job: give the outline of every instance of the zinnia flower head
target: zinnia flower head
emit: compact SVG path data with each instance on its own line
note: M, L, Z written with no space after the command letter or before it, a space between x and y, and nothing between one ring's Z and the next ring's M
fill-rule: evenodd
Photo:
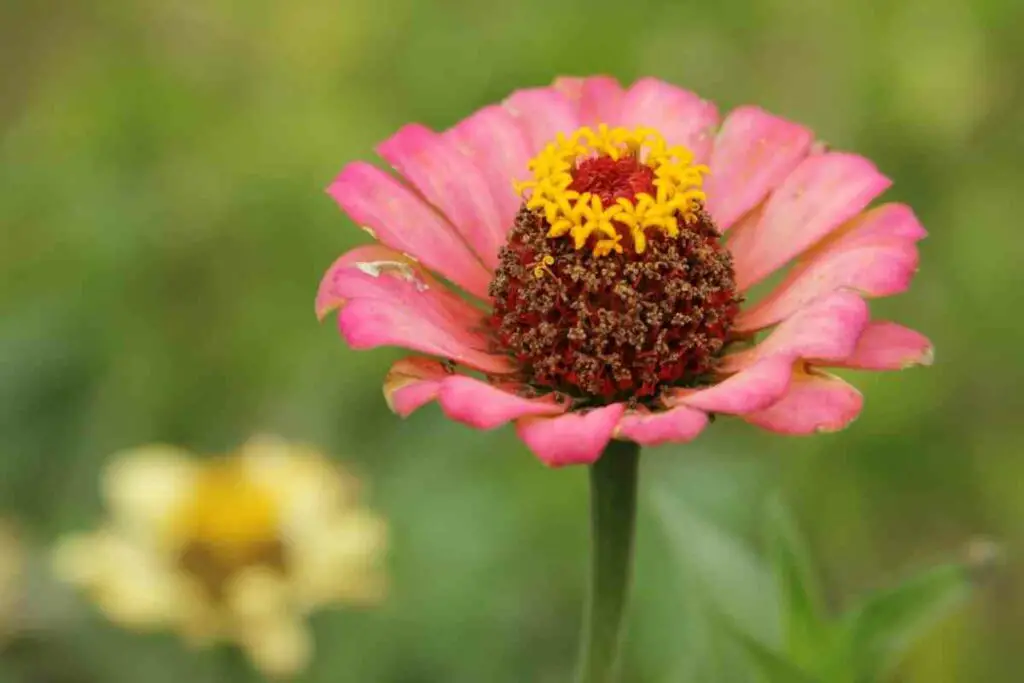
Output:
M112 517L99 531L65 538L57 547L54 558L58 576L85 589L111 621L136 629L167 628L177 630L193 644L237 641L260 669L272 676L291 676L306 666L313 646L303 618L314 609L336 603L372 604L381 597L384 583L379 564L386 539L383 522L359 504L359 484L316 451L267 437L250 440L236 455L201 461L178 449L162 446L147 446L118 456L106 472L103 489Z
M354 249L334 262L321 282L316 304L319 317L339 308L340 332L352 347L401 346L422 353L397 362L384 381L387 403L403 417L434 399L450 418L486 430L512 421L526 444L548 465L593 462L613 437L648 445L692 440L716 414L732 415L776 433L803 434L841 429L862 409L861 393L825 368L888 370L931 362L931 345L923 336L892 321L871 320L865 298L896 294L907 289L918 263L916 243L926 235L912 211L902 204L869 205L891 185L869 160L857 155L829 150L806 128L749 105L720 117L714 105L683 89L649 78L625 88L609 77L560 78L550 87L522 90L439 133L411 123L377 148L400 179L362 161L347 165L328 190L347 214L380 243ZM755 299L751 290L781 269L788 269L770 293Z

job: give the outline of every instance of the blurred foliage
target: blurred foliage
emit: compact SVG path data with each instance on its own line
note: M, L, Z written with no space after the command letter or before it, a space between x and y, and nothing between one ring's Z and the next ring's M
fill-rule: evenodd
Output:
M907 683L1016 682L1023 667L1024 569L1011 553L1024 537L1022 386L1024 324L1011 316L1024 248L1017 232L1024 145L1024 52L1018 40L1024 12L1019 0L908 0L899 3L742 0L727 4L656 1L479 2L210 0L202 4L130 0L66 3L5 0L0 10L0 353L0 513L17 518L35 544L98 519L97 475L107 454L142 443L167 440L204 453L224 450L259 429L317 443L360 467L394 530L394 595L381 611L318 616L318 658L305 681L563 683L575 649L587 548L584 471L545 471L506 430L481 434L446 422L433 406L402 422L388 414L379 381L397 352L354 353L313 319L312 299L320 274L339 252L364 240L322 192L335 172L408 120L443 127L518 87L548 83L555 74L607 72L627 81L649 74L684 85L727 108L749 101L810 125L829 143L869 155L896 183L888 197L912 203L932 236L922 244L922 270L910 294L872 307L931 335L938 350L934 368L891 375L855 375L867 408L851 430L811 439L776 438L722 419L695 444L648 452L643 477L734 538L756 538L767 492L784 489L823 564L825 602L842 605L907 569L945 559L979 533L1009 546L1010 562L970 606L919 642L895 673ZM215 657L182 657L178 641L118 632L39 577L31 603L57 629L26 638L0 659L3 683L216 680ZM672 544L656 529L648 507L642 511L637 589L627 661L629 683L694 680L711 634L698 616L706 590L681 590ZM701 545L721 560L719 597L734 601L733 617L772 609L768 595L743 570L746 552Z
M702 596L697 613L707 632L703 651L688 654L683 661L688 674L679 680L781 683L875 683L886 680L920 639L964 603L998 557L998 550L989 543L962 559L922 570L896 585L873 591L837 617L827 613L820 591L820 580L806 544L787 508L776 498L769 501L765 516L766 558L759 558L733 536L686 508L685 504L660 490L656 501L686 589ZM737 649L747 657L736 657Z

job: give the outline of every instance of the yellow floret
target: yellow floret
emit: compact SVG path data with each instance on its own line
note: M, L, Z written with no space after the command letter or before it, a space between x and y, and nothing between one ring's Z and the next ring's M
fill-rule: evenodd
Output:
M514 183L515 190L524 197L528 209L542 212L549 226L548 238L571 237L577 251L592 243L593 255L599 257L622 252L623 231L628 229L636 252L641 254L646 248L646 230L656 229L673 238L679 235L679 217L687 224L697 221L698 208L706 197L701 189L708 167L693 164L693 154L683 146L668 146L662 136L652 129L640 127L632 130L600 124L596 131L589 127L580 128L568 137L561 133L528 163L533 179ZM569 190L573 180L572 172L580 160L600 156L619 160L625 155L632 155L654 170L655 195L641 193L632 200L619 198L615 204L605 207L599 196ZM538 265L538 277L544 272Z

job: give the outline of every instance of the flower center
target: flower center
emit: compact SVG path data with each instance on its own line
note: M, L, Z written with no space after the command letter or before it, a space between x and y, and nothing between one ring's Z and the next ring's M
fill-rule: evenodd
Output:
M572 182L567 189L573 192L599 197L603 206L614 206L619 198L631 202L640 194L651 195L657 191L653 183L655 178L652 167L642 163L634 156L630 155L616 159L605 156L592 157L581 160L572 174Z
M181 544L180 562L182 569L196 578L213 597L220 597L228 580L243 569L262 564L277 569L284 569L284 551L279 532L279 512L277 503L272 494L249 477L240 463L228 460L211 464L202 472L191 497L178 513L174 531Z
M672 237L678 237L680 224L691 225L698 221L698 213L705 196L700 189L707 166L692 165L693 153L681 146L668 147L662 137L652 129L640 128L632 131L622 128L610 128L602 124L596 133L588 127L581 128L568 138L561 134L528 164L534 179L516 184L516 188L526 199L526 208L542 212L549 226L548 237L572 236L576 250L591 243L595 257L623 251L623 239L638 254L645 252L648 231L654 229Z
M491 321L497 346L517 360L522 381L539 390L565 392L581 406L612 402L654 400L664 387L699 384L713 369L738 309L731 257L720 242L717 228L702 206L706 195L700 190L707 167L692 164L692 154L684 147L668 147L660 135L649 129L626 130L602 125L595 131L585 128L550 144L528 164L534 178L515 185L525 199L504 247L490 293L495 300Z

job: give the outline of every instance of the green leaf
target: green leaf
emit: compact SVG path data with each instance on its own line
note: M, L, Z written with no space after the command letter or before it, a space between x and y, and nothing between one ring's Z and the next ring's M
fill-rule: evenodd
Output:
M972 583L970 570L960 564L946 564L925 571L910 578L898 586L871 595L856 609L843 619L835 671L845 670L854 674L852 678L857 681L874 682L884 679L921 636L965 602L971 594Z
M816 679L803 670L799 665L787 659L781 654L769 648L738 631L734 631L737 641L741 645L751 664L755 669L763 683L817 683Z
M810 667L820 660L828 641L830 627L824 611L820 585L809 550L790 512L779 497L773 497L768 504L765 533L768 553L774 573L781 604L785 650L791 659L803 666Z
M695 595L706 602L707 606L744 628L746 635L769 646L780 646L779 602L770 570L744 543L663 490L652 491L655 510L660 518L677 565L685 575L684 579L694 585Z

